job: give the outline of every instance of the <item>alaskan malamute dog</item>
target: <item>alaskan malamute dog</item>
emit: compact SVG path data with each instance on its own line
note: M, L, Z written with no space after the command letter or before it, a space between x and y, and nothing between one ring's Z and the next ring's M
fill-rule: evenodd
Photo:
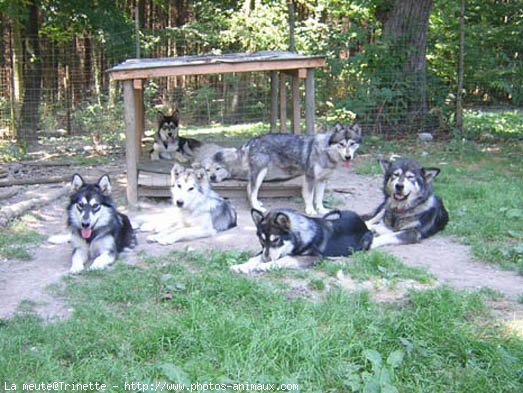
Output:
M249 177L247 189L248 196L252 209L263 210L262 205L258 199L258 191L271 166L290 175L305 175L302 194L305 202L305 210L308 215L326 214L328 210L323 206L323 200L326 182L340 163L350 166L350 162L353 158L361 140L361 131L359 126L343 126L338 124L326 133L319 133L314 135L268 134L254 138L246 143L246 164L249 170Z
M150 155L151 160L155 160L164 159L168 160L175 159L180 162L188 162L193 150L201 145L199 141L194 139L181 137L179 135L179 118L178 111L175 109L171 115L167 115L160 111L158 113L158 118L159 126L155 136L155 140Z
M237 226L237 214L231 204L212 190L205 173L202 169L184 168L176 164L171 171L171 190L173 206L163 212L160 217L151 217L152 221L146 222L141 226L141 230L157 232L155 234L148 236L147 240L151 242L157 242L161 244L171 244L176 242L213 236L217 233Z
M367 250L371 244L373 235L368 229L363 221L355 212L333 210L321 218L313 218L305 216L291 209L273 209L266 213L252 208L251 214L257 230L257 235L262 247L261 253L243 264L231 266L231 271L246 273L261 271L266 271L276 268L299 268L304 267L304 260L297 260L294 256L308 256L315 260L324 257L346 256L355 251Z
M201 161L201 167L205 169L211 182L218 183L229 179L245 181L249 180L249 168L247 164L247 153L248 147L245 145L239 148L221 148L213 154ZM269 164L269 166L264 181L285 181L300 176L300 174L291 174Z
M82 271L88 261L93 261L89 269L103 269L114 261L119 253L126 248L133 248L136 244L136 239L129 218L124 214L117 212L111 197L111 184L108 176L104 175L94 184L86 183L79 174L74 174L71 183L72 191L67 209L68 217L68 226L71 232L71 240L73 247L71 273L78 273Z
M385 197L384 202L379 206L374 214L367 219L366 224L375 234L371 248L387 245L404 244L414 243L430 236L443 229L447 224L449 217L441 199L433 194L432 183L441 170L437 168L423 168L417 161L410 159L402 159L391 163L385 160L379 160L380 165L384 172L383 190Z

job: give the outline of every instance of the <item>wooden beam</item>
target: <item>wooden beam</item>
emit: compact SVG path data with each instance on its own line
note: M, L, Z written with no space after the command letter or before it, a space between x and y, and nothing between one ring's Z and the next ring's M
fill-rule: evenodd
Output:
M276 126L278 114L278 71L271 71L271 98L270 121L270 132L276 132Z
M109 71L113 80L146 79L151 78L186 75L200 75L225 73L246 72L279 71L303 69L321 67L325 66L325 58L314 58L312 59L288 60L262 61L242 62L213 62L201 64L176 64L170 65L166 63L159 65L152 63L143 65L143 66L114 68Z
M285 73L281 72L279 74L279 85L280 107L280 132L283 133L287 131L287 109L286 86L286 77Z
M300 127L301 120L300 109L300 93L299 91L300 81L298 72L296 71L292 76L291 82L292 106L292 130L294 134L298 134L301 132Z
M138 177L137 166L138 157L137 155L136 138L137 130L136 121L137 117L136 113L137 107L135 89L133 89L133 80L127 80L123 82L124 104L124 115L126 130L126 157L127 179L127 202L129 207L132 208L136 207L138 200L138 186L137 181Z
M306 134L314 134L315 112L315 94L314 73L314 69L308 69L307 72L305 87L305 110Z

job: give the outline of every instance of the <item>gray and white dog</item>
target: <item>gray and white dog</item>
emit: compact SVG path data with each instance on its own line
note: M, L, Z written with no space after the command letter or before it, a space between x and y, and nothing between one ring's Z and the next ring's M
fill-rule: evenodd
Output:
M160 216L143 217L138 220L143 222L140 228L143 231L151 231L156 232L146 238L150 242L157 242L161 244L167 244L213 236L217 233L227 230L237 225L237 213L230 203L212 190L206 175L202 169L185 168L176 164L171 171L171 181L172 207L164 210Z
M302 193L305 204L305 210L308 215L321 215L328 212L323 203L324 194L327 181L332 175L337 167L342 163L349 167L361 140L361 130L359 126L344 126L338 124L325 133L310 135L279 134L273 133L251 139L244 145L245 153L245 164L249 171L247 191L251 207L258 210L263 210L262 205L258 199L258 193L261 185L267 175L270 168L274 168L291 176L305 175Z
M415 243L444 229L449 219L448 214L441 199L433 193L432 183L440 172L440 168L424 168L416 161L412 159L402 159L391 163L385 160L378 161L384 173L383 191L385 199L372 215L366 218L366 224L375 234L371 247L375 248L380 246Z

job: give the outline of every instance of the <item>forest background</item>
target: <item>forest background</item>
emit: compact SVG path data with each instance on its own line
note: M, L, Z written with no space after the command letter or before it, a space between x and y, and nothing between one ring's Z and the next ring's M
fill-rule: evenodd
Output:
M142 57L161 57L293 49L299 53L327 56L327 67L316 72L316 105L320 123L358 120L366 132L390 135L425 131L450 135L460 132L459 106L461 99L464 108L517 108L523 106L523 2L519 0L316 0L312 1L294 0L200 0L0 0L0 133L2 138L22 144L53 135L88 135L95 132L109 135L123 130L123 108L120 85L110 82L106 69L129 58ZM181 111L183 125L268 123L269 81L264 73L239 74L167 78L147 81L145 90L148 121L152 127L157 109L176 103ZM464 60L460 68L460 52Z

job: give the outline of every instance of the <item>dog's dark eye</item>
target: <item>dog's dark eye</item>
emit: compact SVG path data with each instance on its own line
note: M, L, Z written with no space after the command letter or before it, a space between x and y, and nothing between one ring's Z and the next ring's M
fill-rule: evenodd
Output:
M100 204L96 203L95 203L91 206L92 208L92 209L96 211L100 209Z
M181 184L177 184L177 187L181 189L182 188Z
M274 236L272 239L271 243L273 244L277 244L280 243L281 238L278 236Z
M193 191L194 189L194 187L191 187L187 190L189 191Z
M82 202L78 202L76 205L77 209L80 211L82 211L84 208L84 204Z

